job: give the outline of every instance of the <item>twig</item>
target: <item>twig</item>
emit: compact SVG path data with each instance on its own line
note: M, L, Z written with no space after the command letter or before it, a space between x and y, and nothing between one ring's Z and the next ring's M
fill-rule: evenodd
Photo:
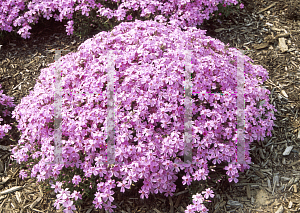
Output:
M259 14L269 9L278 3L276 2L273 3L269 6L263 9L256 13Z

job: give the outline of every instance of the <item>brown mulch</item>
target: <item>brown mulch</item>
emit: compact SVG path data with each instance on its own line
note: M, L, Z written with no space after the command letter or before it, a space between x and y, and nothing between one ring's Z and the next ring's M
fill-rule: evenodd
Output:
M218 39L232 47L245 50L245 54L252 58L255 64L261 65L268 71L270 79L263 84L271 92L270 97L271 102L278 110L275 114L276 119L272 137L266 137L264 141L254 142L250 145L252 162L250 169L240 174L239 183L229 183L223 180L219 183L215 183L220 176L224 175L218 165L215 173L211 175L212 180L205 183L195 183L192 188L202 192L206 184L213 189L216 195L212 202L206 205L210 212L274 212L278 213L287 212L300 212L300 196L298 189L300 172L299 165L300 118L298 118L300 103L299 91L300 63L300 3L296 1L284 0L263 1L259 0L243 1L245 8L241 13L231 15L220 23L214 19L205 22L200 29L206 29L208 35ZM42 68L46 67L50 63L54 62L54 49L68 49L75 52L80 44L97 32L93 32L87 37L80 39L75 36L66 36L64 24L46 19L43 24L37 24L32 31L32 38L25 40L8 36L0 51L0 83L5 94L15 98L15 105L19 104L22 98L28 95L33 88ZM20 136L15 119L6 118L6 123L15 123L9 135L0 140L0 212L57 212L53 206L56 194L45 191L45 185L36 185L36 178L28 178L22 181L19 177L19 165L9 159L10 154L9 145L16 145ZM190 191L178 183L178 189L173 197L165 197L161 195L151 195L148 200L140 200L138 190L141 183L140 180L132 189L123 194L116 191L114 204L118 206L115 212L126 213L160 213L168 212L172 213L183 212L186 206L190 204ZM92 205L92 201L86 199L79 212L105 212L102 210L95 210ZM3 194L7 189L15 189L9 193ZM69 52L62 52L63 56Z

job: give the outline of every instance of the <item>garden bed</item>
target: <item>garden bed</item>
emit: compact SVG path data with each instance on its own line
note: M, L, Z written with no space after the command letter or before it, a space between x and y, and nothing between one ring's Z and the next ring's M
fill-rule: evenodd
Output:
M276 119L272 137L266 137L264 141L251 143L251 157L253 163L248 171L240 174L239 183L229 183L225 181L218 183L208 182L215 192L216 196L207 207L212 212L224 212L232 210L236 212L274 212L281 207L293 211L299 211L300 200L297 191L299 179L299 163L300 121L299 117L300 97L300 72L300 22L297 18L297 9L300 5L287 0L261 1L245 1L245 9L237 14L233 14L220 22L213 20L207 21L200 27L207 30L207 34L233 47L245 50L245 54L254 60L255 64L261 65L268 71L270 79L263 84L271 92L270 99L278 111L275 115ZM7 37L7 43L3 43L0 52L0 81L5 94L15 98L15 105L19 104L22 98L28 95L33 88L42 68L46 67L50 63L54 62L54 50L60 48L75 52L81 43L98 32L91 32L88 36L81 39L75 36L66 35L64 24L50 20L38 25L33 29L31 38L26 40ZM20 136L15 119L10 119L8 123L14 123L11 135L7 136L0 140L0 187L1 193L12 188L16 191L0 195L0 212L56 212L53 206L55 193L45 193L43 185L36 185L36 178L28 178L22 181L19 177L19 166L9 160L10 153L8 145L16 145ZM117 208L115 212L147 213L182 212L190 204L189 191L184 187L178 188L174 196L168 198L161 195L150 195L149 200L141 200L137 191L139 183L125 194L119 192L114 195ZM92 201L86 201L80 212L104 212L104 210L95 210L92 206ZM293 146L292 151L287 155L283 155L288 146ZM218 169L216 173L222 174ZM62 55L68 54L67 50Z

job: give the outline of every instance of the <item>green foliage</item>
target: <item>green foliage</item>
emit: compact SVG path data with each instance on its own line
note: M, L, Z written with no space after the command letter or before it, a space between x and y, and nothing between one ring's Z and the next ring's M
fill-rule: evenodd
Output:
M86 36L89 35L92 29L101 30L101 26L99 23L99 19L96 19L95 12L96 12L94 9L89 12L89 16L83 15L79 12L78 11L73 14L74 26L74 35L75 35L81 39L81 38Z
M210 19L219 19L221 20L227 18L232 14L236 13L241 10L240 5L242 3L241 0L238 0L239 3L236 5L232 4L228 5L225 7L224 8L223 3L220 3L217 5L218 9L219 10L215 11L211 14L210 15Z
M89 16L83 15L81 10L79 10L73 13L74 29L74 30L73 34L80 38L86 37L87 36L94 32L98 33L102 31L111 31L116 24L120 22L118 22L114 19L116 18L109 19L105 17L101 17L97 12L98 8L94 8L89 11ZM105 8L109 8L114 10L118 8L119 3L111 2L103 2L100 4L104 5ZM78 5L78 4L79 3L75 4L74 8Z
M208 164L209 172L208 179L204 180L197 181L193 180L191 183L191 185L187 186L187 190L189 191L189 195L188 197L190 201L191 205L193 200L193 195L200 194L204 197L204 193L203 195L202 192L209 188L214 192L214 195L216 193L218 188L221 187L218 185L221 185L225 183L228 183L227 176L225 170L222 169L226 163L222 162L221 165L213 165L211 161L209 161ZM208 206L204 204L211 202L212 198L210 197L207 199L204 198L204 201L203 203L207 208ZM182 179L182 174L180 176Z
M0 30L0 44L3 44L8 43L9 40L16 40L21 38L21 36L17 33L17 29L15 32L14 30L10 32L2 30L1 32Z

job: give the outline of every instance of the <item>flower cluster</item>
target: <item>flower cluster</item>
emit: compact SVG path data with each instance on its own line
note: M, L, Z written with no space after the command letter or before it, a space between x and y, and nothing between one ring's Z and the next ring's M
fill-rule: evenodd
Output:
M268 91L260 86L267 78L267 72L262 66L252 65L250 57L244 56L245 84L245 154L247 164L237 164L235 154L237 137L236 130L236 75L238 50L227 46L217 40L205 35L205 31L190 27L183 31L177 26L171 24L137 20L122 23L109 32L101 32L79 46L78 52L63 56L61 65L63 98L62 99L62 153L64 164L46 164L54 159L53 133L54 129L54 87L56 63L42 70L34 89L14 110L13 115L19 122L18 129L23 132L18 145L12 150L13 156L18 162L35 161L35 166L27 165L31 173L31 177L37 177L39 181L54 178L57 182L53 186L60 193L56 204L63 204L67 212L74 210L72 197L80 197L77 192L84 188L90 193L95 192L94 205L112 212L114 188L119 187L122 193L134 183L143 179L143 185L139 191L142 199L152 193L163 193L167 196L172 195L176 188L177 173L184 169L186 174L183 178L183 184L190 185L193 180L206 180L209 171L208 161L218 164L224 161L230 163L226 168L229 179L237 182L238 172L250 168L249 145L253 140L262 140L266 133L271 136L275 107L269 104ZM185 50L191 50L192 112L192 147L193 157L191 165L183 163L184 148L185 80ZM108 67L110 57L114 61L115 77L114 99L115 151L115 162L113 166L105 164L107 149L106 130L108 126L108 97L107 92L109 71ZM204 198L199 193L194 198L194 204L188 207L188 212L199 211L206 211L203 204ZM205 198L213 197L212 191L208 189L204 193ZM92 180L87 181L83 178L101 181L97 184ZM264 104L256 104L261 100L265 100ZM71 197L69 189L74 190ZM65 172L71 168L73 172ZM27 175L22 171L23 177Z
M244 8L244 4L240 3L241 1L242 0L237 0L240 2L237 4L230 4L230 5L223 3L225 4L220 3L217 5L218 9L214 11L214 12L210 14L210 18L208 19L212 19L213 16L219 22L221 21L219 20L225 17L227 18L228 16L236 11L238 11Z
M126 19L131 21L132 17L131 12L141 9L141 18L151 14L157 14L154 20L165 21L169 20L172 23L177 24L184 29L187 27L194 27L201 24L204 19L209 19L209 14L217 10L219 4L229 5L231 4L238 5L238 0L213 0L205 1L201 0L189 1L183 0L171 1L151 0L153 1L143 0L122 0L115 11L99 3L97 5L94 0L82 1L78 0L50 1L28 1L28 2L21 0L0 0L0 30L11 32L13 29L12 25L16 27L22 26L17 32L24 38L30 38L30 33L29 31L31 28L30 24L38 22L38 18L42 16L48 20L52 17L57 21L62 22L63 18L69 20L66 26L66 31L70 36L74 32L72 19L75 11L81 11L82 15L88 16L91 9L97 8L98 14L109 19L114 17L119 21ZM58 10L59 15L53 13ZM120 0L114 0L111 2L117 2Z
M1 116L5 117L10 115L11 112L9 111L7 107L15 107L15 104L13 102L14 97L10 97L3 94L3 90L1 90L0 93L0 124L4 121L2 117ZM4 125L0 125L0 139L4 137L6 132L7 134L8 132L12 127L11 126L7 124L2 124ZM1 89L1 84L0 87Z

